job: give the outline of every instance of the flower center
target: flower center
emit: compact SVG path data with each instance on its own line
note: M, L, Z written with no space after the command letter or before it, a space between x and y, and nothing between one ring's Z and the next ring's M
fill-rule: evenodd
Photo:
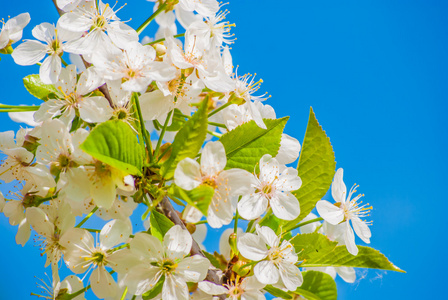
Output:
M173 272L177 267L177 265L172 259L166 258L159 264L159 266L165 274Z
M202 180L202 183L211 187L214 189L218 188L216 187L218 186L214 177L207 177Z

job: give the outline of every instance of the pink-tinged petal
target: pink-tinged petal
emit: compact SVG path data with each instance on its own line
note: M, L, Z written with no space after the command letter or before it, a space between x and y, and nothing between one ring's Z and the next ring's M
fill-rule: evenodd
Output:
M279 266L280 276L286 288L291 291L295 291L298 287L302 285L303 281L303 277L298 267L293 264L289 263L280 263Z
M333 225L337 225L338 224L344 220L344 213L342 209L336 206L325 200L321 200L316 203L316 208L319 214L324 220Z
M268 260L263 260L265 261L260 261L254 268L254 273L256 277L261 283L266 284L274 284L278 282L280 277L279 271L273 262Z
M344 239L348 252L353 255L357 255L358 253L358 249L355 243L355 238L353 230L350 225L349 222L346 222L346 228L344 234Z
M343 180L343 170L344 169L340 168L336 171L331 188L332 196L335 201L340 202L345 202L347 195L347 190L345 184Z
M26 41L18 46L11 55L14 60L16 64L25 66L29 65L33 65L39 62L45 57L46 53L46 46L39 42L35 41Z
M91 288L95 295L99 298L103 299L109 297L113 297L116 295L118 287L117 284L111 275L106 271L104 267L99 267L92 271L90 279Z
M143 260L163 260L163 247L160 241L155 237L146 233L141 233L137 233L130 243L130 248L133 253L138 257Z
M246 258L255 261L259 261L267 257L268 251L266 245L262 238L254 234L247 233L240 236L237 242L237 247L241 254Z
M168 276L166 276L162 291L162 299L165 300L188 300L189 296L188 287L186 283L183 279L178 276L172 275Z
M244 195L238 203L238 211L241 216L245 219L250 220L257 218L263 214L266 210L268 205L268 200L260 193L255 193L248 195Z
M371 232L367 224L357 217L353 217L351 220L355 231L358 236L359 237L366 243L370 243Z
M270 204L273 212L275 216L276 216L280 219L287 220L292 220L296 218L300 215L300 205L297 199L292 193L288 192L279 192L274 195L270 200Z
M207 274L207 272L210 266L210 263L208 259L198 255L194 255L186 258L179 262L175 272L179 272L179 275L183 277L186 282L198 282L204 280Z
M54 234L55 230L54 226L51 222L48 217L43 210L37 207L31 207L26 210L26 216L27 220L33 228L38 234L43 236L47 238L51 238Z
M175 184L185 190L191 190L197 187L202 183L201 178L200 166L196 161L190 158L186 158L179 162L175 170L174 174L174 178Z
M226 165L227 161L225 149L222 143L218 141L214 142L209 142L204 146L201 157L201 171L205 176L210 175L214 175L218 173L224 169Z
M355 282L356 278L356 273L354 268L352 267L336 267L335 269L338 275L346 282L351 283Z
M132 232L131 228L129 223L121 220L113 220L104 225L100 233L100 244L102 249L106 250L110 249L115 246L126 242L129 238Z
M139 295L143 294L154 287L156 283L161 279L162 273L159 268L154 267L146 263L142 263L134 267L128 272L120 283L120 286L124 285L128 287L131 294Z
M261 237L265 243L271 247L275 247L279 246L280 242L280 240L279 238L272 229L266 226L264 226L260 227L257 223L256 227L256 231L259 237Z
M31 228L28 222L27 223L27 219L23 219L20 223L18 227L18 230L15 239L17 244L24 246L29 239L31 234Z
M173 259L181 259L185 257L185 256L189 254L192 246L192 238L190 234L187 230L182 229L179 225L176 225L171 228L168 231L165 235L163 244L164 246L165 252L167 256Z

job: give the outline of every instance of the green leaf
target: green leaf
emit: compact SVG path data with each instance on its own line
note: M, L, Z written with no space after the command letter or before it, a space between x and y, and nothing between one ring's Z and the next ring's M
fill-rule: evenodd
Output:
M44 101L46 101L51 98L54 98L55 95L62 97L62 96L59 90L53 85L49 84L45 84L40 80L40 76L36 74L32 75L29 75L23 78L23 82L25 87L30 94Z
M196 188L192 190L188 191L182 189L176 186L173 186L173 196L180 199L185 201L189 204L201 211L202 214L206 216L208 215L208 208L210 204L214 194L214 189L207 185L201 185Z
M152 235L156 237L163 242L163 238L168 230L175 225L174 224L174 223L163 214L160 213L155 210L154 209L151 213L150 218L150 223L151 235Z
M303 284L293 293L303 296L309 300L337 300L337 289L336 284L332 277L326 273L315 271L306 271L302 272L303 278Z
M288 222L285 228L287 230L293 227L304 218L312 211L316 204L326 193L331 185L335 170L336 165L334 153L329 139L322 128L319 124L311 107L309 119L298 164L298 175L302 181L302 185L299 190L292 192L300 202L301 214L294 220Z
M210 262L213 266L219 269L224 270L226 266L223 266L216 257L212 254L205 251L202 251L204 255Z
M141 173L143 162L143 154L135 133L127 123L117 120L112 120L100 124L95 127L80 147L81 149L96 159L113 167L132 175L141 175Z
M332 241L328 239L325 235L318 233L311 233L307 234L299 234L289 241L294 246L295 250L298 255L299 260L308 260L315 256L323 255L331 251L336 248L337 242Z
M166 179L170 179L173 177L177 164L183 159L188 157L193 159L199 151L206 137L207 131L207 101L203 101L200 108L198 110L182 127L176 135L172 145L172 150L170 158L166 161L163 164L160 171L162 176Z
M294 237L291 241L300 260L305 260L299 267L325 267L329 266L338 267L344 266L346 267L369 268L403 272L402 270L394 265L382 254L379 251L369 247L361 246L357 246L359 250L358 255L354 256L348 252L345 245L337 246L337 242L331 241L325 236L319 233L312 233L308 234L300 234Z
M142 295L142 299L145 300L153 299L154 298L161 293L165 279L165 278L164 274L151 290L148 291L143 294Z
M290 295L286 292L271 285L268 285L264 287L264 290L269 293L275 297L278 297L284 299L292 299L292 296Z
M264 119L267 129L260 128L253 120L247 123L241 125L223 135L220 139L225 148L227 157L227 162L226 169L237 168L244 169L252 173L256 164L257 164L263 155L268 154L276 156L280 147L281 136L286 123L289 117L285 117L280 119Z
M278 235L281 233L282 229L282 220L278 219L275 215L271 213L266 217L262 218L262 219L259 224L261 226L266 226L270 228Z

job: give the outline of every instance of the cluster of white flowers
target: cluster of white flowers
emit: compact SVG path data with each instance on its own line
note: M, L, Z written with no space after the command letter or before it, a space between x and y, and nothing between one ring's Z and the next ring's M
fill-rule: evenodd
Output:
M25 245L33 229L52 269L53 284L48 292L51 299L82 299L89 288L100 299L265 299L265 286L271 285L284 292L294 291L303 284L303 260L285 232L278 232L259 223L270 215L283 222L293 221L301 215L301 206L295 194L303 185L296 169L286 165L298 160L301 144L293 137L280 133L275 153L259 153L252 170L229 166L229 153L222 141L216 139L249 123L264 131L276 116L273 107L262 103L267 97L254 95L261 83L249 75L239 76L235 74L228 44L233 42L230 30L233 25L223 20L227 14L216 0L157 0L152 18L159 24L155 42L139 43L139 34L147 24L137 31L119 19L115 7L98 0L57 0L57 4L63 13L56 24L42 23L31 30L35 40L26 40L13 50L11 45L19 40L31 17L26 13L8 20L0 32L0 53L9 53L18 65L41 65L37 81L49 91L28 122L36 127L0 133L0 149L4 155L0 168L0 179L5 182L19 182L20 191L0 198L0 209L12 225L18 225L17 243ZM367 244L371 235L367 222L361 220L370 208L357 202L361 195L351 199L357 185L347 194L340 168L333 179L332 194L337 204L322 200L317 203L317 210L325 222L322 228L316 225L319 219L314 216L313 228L302 227L302 232L322 232L356 256L358 250L350 221L357 235ZM82 145L96 128L112 120L126 124L145 148L141 173L130 172L83 149ZM174 135L202 109L208 114L208 139L200 153L181 158ZM220 244L221 255L213 256L225 266L220 270L198 246L205 234L201 224L206 223L213 228L219 228L239 219L251 221L245 233L239 228L224 232ZM138 205L147 205L150 217L161 215L172 224L165 231L156 219L147 222L148 231L134 232L129 218ZM205 210L188 200L202 186L213 192ZM84 274L84 282L72 275L60 282L59 274L62 259L74 274ZM84 224L93 214L107 222L101 229L83 228ZM337 272L350 283L356 278L353 268L337 268ZM171 178L160 171L162 163L170 160L176 162ZM66 53L81 56L83 65L66 64ZM185 30L184 41L173 37L177 33L176 20ZM179 214L172 208L169 197L185 208ZM157 135L160 139L153 145L149 139ZM181 196L174 197L173 189L180 191ZM94 233L100 236L95 242Z

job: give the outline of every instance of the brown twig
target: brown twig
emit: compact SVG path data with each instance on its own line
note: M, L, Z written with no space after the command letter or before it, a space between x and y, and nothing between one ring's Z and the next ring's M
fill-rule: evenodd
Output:
M179 225L184 229L186 229L184 222L180 218L176 211L171 204L170 200L165 196L162 201L158 204L160 208L163 212L174 224ZM219 285L222 285L222 276L218 275L218 270L209 269L205 280L212 282ZM193 239L192 247L190 253L192 255L199 255L205 257L205 256L196 241ZM220 295L219 298L222 299L226 299L225 295Z
M106 84L101 85L103 86L98 87L98 90L103 93L103 94L109 103L109 105L113 108L115 107ZM62 16L65 12L60 9L57 5L56 0L52 0L54 5L57 10L59 15ZM88 68L91 64L84 60L84 58L80 55L81 58L86 68Z

